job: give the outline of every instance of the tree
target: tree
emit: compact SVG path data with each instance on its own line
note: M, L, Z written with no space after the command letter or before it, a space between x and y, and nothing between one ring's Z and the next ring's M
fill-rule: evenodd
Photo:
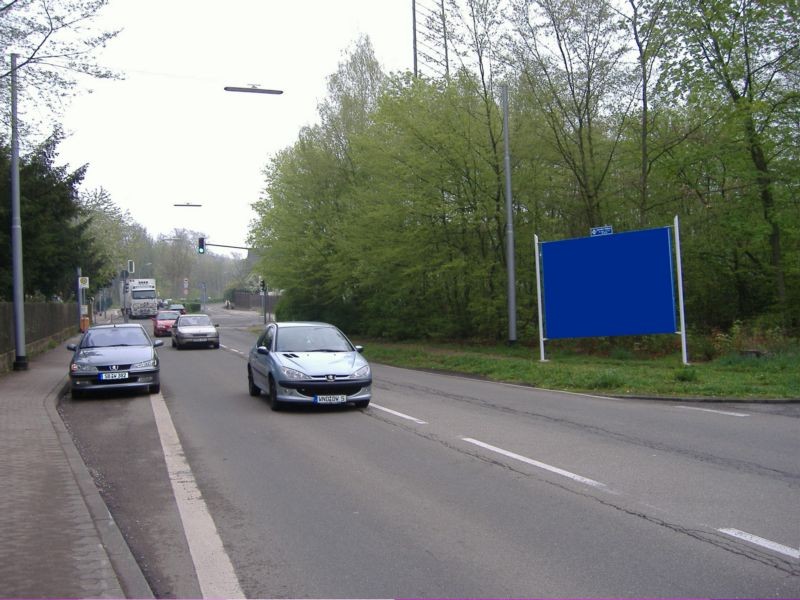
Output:
M101 271L91 274L90 281L103 285L115 277L129 258L126 253L124 243L126 236L126 230L131 226L132 220L128 211L123 212L113 201L107 190L101 188L81 194L80 201L81 207L84 218L82 224L83 234L93 240L99 256L103 258Z
M19 53L18 68L18 81L20 106L44 106L57 113L64 98L70 95L76 87L79 76L86 75L97 78L117 77L115 73L98 65L96 61L96 53L118 34L120 30L100 31L94 23L101 10L110 0L8 0L0 8L0 49L5 57L13 51ZM10 106L8 84L0 88L4 107ZM0 81L10 77L10 68L0 69ZM9 117L6 108L2 113L7 123Z
M321 124L303 129L295 145L276 156L266 169L267 183L264 198L253 205L259 216L251 231L250 243L263 253L257 270L272 286L284 289L284 306L291 306L295 317L336 320L343 307L342 292L327 285L330 270L336 265L336 245L339 229L351 213L348 192L357 174L352 154L352 139L369 126L371 116L382 89L384 78L368 38L361 38L328 81L329 97L319 105Z
M614 13L606 3L593 0L519 0L516 5L517 44L515 50L521 67L526 92L531 94L543 108L549 127L549 143L556 148L562 159L561 167L571 172L579 206L573 233L602 223L606 182L625 124L635 88L633 81L623 62L627 48L621 39L619 23Z
M99 272L104 259L84 226L84 217L77 199L77 189L84 175L84 168L69 173L64 167L55 166L56 149L60 139L60 135L54 135L20 161L21 210L24 289L26 295L48 298L54 295L68 297L74 292L76 268L80 266L87 272ZM11 298L11 257L9 252L4 252L0 268L0 297ZM3 201L0 205L0 247L10 248L10 204ZM10 150L6 147L2 147L2 167L7 173L10 169ZM0 197L10 197L9 179L1 178L0 183Z
M800 15L796 2L780 0L683 0L669 4L666 22L670 24L672 54L670 64L674 89L693 90L683 96L686 102L704 102L707 108L715 103L727 109L721 116L720 127L732 127L740 134L729 138L739 146L743 160L731 166L736 168L736 185L741 187L734 197L758 203L763 221L767 226L768 263L774 291L774 307L784 323L800 323L800 315L796 306L791 315L788 301L783 243L789 209L785 187L792 180L781 177L777 165L797 164L796 129L800 98L795 85L800 64L800 38L797 34ZM793 136L786 128L796 130Z

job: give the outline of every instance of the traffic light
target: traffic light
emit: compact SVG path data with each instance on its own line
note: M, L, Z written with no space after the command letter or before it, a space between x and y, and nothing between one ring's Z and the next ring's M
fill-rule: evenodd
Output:
M260 282L260 288L261 292L264 292L266 289L266 284L264 280L262 279Z
M199 237L197 250L198 254L204 254L205 252L206 246L205 241L205 237Z

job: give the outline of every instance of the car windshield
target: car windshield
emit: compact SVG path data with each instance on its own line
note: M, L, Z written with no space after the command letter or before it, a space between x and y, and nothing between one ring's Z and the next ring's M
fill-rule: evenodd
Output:
M197 316L186 316L180 319L180 326L208 326L212 324L209 316L205 315L201 315Z
M277 351L282 352L352 352L352 346L339 330L333 327L317 326L303 326L301 327L290 327L279 329L276 344Z
M168 311L166 312L159 312L157 315L157 320L175 320L181 315L176 311Z
M142 329L138 327L130 327L118 328L90 329L85 333L81 342L81 348L105 347L116 346L139 346L150 345L150 340Z

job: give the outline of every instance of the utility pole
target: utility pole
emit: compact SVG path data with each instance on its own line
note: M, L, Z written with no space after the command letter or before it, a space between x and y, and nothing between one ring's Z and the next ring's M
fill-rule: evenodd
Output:
M504 155L506 210L507 217L506 228L506 241L508 292L508 315L509 345L517 342L516 321L515 264L515 250L513 224L513 209L511 183L509 138L508 95L508 86L504 83L501 88L503 109Z
M13 303L16 354L12 370L19 371L28 369L26 350L24 307L24 298L22 248L22 236L20 204L19 159L19 147L17 113L17 62L18 54L11 53L11 106L12 146L11 169L11 201L12 205L11 226L12 253Z

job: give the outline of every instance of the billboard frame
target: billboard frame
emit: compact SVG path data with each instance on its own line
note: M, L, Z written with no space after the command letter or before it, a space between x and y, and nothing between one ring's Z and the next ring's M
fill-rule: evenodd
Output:
M681 353L683 365L689 365L686 334L684 296L680 237L679 218L676 214L672 227L674 239L674 258L670 257L676 271L678 294L678 301L679 331L674 332L681 336ZM534 234L536 283L538 311L539 333L540 362L547 362L545 354L545 324L543 306L542 282L543 276L541 265L541 243L537 234Z

